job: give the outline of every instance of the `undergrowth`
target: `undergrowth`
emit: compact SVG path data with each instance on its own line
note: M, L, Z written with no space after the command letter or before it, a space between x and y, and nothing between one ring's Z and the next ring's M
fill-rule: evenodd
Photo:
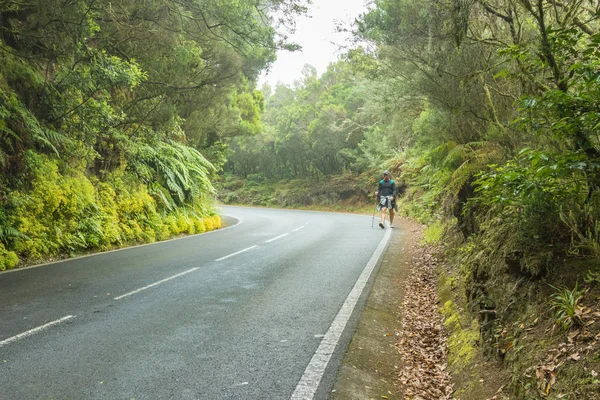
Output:
M275 181L267 181L258 176L251 175L246 179L239 178L232 175L223 175L215 184L219 200L226 204L235 205L248 205L269 207L294 208L345 212L357 212L368 213L373 211L377 205L373 194L377 188L378 179L376 173L367 173L357 177L352 175L306 179Z
M27 167L24 178L27 183L21 189L5 192L0 207L0 223L4 228L0 243L0 270L11 269L20 263L28 264L58 257L72 256L91 251L101 251L133 244L154 242L185 234L194 234L212 230L221 227L221 221L215 210L209 197L199 197L190 205L164 209L145 184L124 171L117 171L108 176L103 181L87 176L81 169L69 166L52 157L29 152L26 159Z
M449 336L448 344L450 368L455 377L455 398L466 399L496 398L501 399L600 399L597 376L600 370L600 288L598 284L600 273L598 224L600 204L597 194L590 196L582 178L587 167L579 154L549 155L526 149L502 167L490 167L490 172L459 179L456 172L444 172L444 162L429 156L407 162L404 167L404 179L410 183L406 194L400 201L403 213L426 225L425 241L442 249L439 285L440 310L444 316ZM438 149L435 157L443 160L444 149ZM429 170L424 167L436 164L436 168Z

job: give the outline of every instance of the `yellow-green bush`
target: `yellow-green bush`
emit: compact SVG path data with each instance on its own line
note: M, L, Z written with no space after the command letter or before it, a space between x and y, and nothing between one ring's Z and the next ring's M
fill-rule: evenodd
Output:
M177 226L180 233L187 233L189 230L190 224L190 220L184 215L180 213L177 216ZM191 225L192 225L193 228L193 222Z
M122 231L120 227L118 206L115 200L116 198L116 193L112 186L104 182L95 182L96 186L96 201L102 217L101 222L103 236L98 246L100 249L107 249L113 244L122 242Z
M171 236L170 230L168 225L164 223L162 223L158 231L156 233L156 239L160 241L161 240L165 240L170 238Z
M6 250L3 244L0 242L0 270L4 270L13 268L19 263L19 259L15 252Z
M18 262L17 253L31 260L37 260L63 253L69 254L89 249L107 249L129 243L145 243L163 240L182 234L195 234L218 228L222 225L218 216L203 217L213 211L207 199L198 199L193 206L180 208L168 213L160 209L147 187L136 178L121 171L112 172L103 182L96 178L89 179L83 171L66 166L61 160L29 151L26 156L28 185L22 189L10 192L8 196L10 226L14 226L24 236L16 238L8 250L0 254L0 268L12 268Z
M149 194L146 186L130 177L124 176L113 176L108 180L117 195L115 200L119 223L121 229L123 242L147 242L156 240L156 231L160 230L161 220L154 198Z
M205 231L206 229L204 225L203 219L198 217L194 221L195 232L198 233L206 232Z
M220 217L221 216L217 215L203 218L203 222L205 229L205 231L209 231L220 228L222 223Z
M165 225L169 231L169 235L178 235L180 232L179 227L177 223L177 219L174 215L170 215L165 218Z
M58 163L48 157L28 152L27 160L30 171L30 189L12 192L9 199L16 211L13 217L20 232L28 236L30 240L18 239L15 243L15 250L30 258L37 259L64 251L68 252L87 248L89 243L99 242L99 238L102 234L100 226L94 220L98 213L98 208L95 202L95 191L94 187L84 174L78 171L68 170L63 173L59 173Z

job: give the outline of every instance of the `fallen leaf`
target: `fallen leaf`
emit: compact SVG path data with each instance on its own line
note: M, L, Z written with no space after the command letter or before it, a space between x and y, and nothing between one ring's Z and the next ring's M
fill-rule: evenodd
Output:
M550 386L554 385L556 381L556 374L552 372L550 374L550 378L549 385ZM549 386L548 388L549 391Z

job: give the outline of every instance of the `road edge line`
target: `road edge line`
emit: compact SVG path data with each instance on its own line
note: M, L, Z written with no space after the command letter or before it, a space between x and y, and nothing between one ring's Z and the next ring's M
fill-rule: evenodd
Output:
M306 368L295 389L289 400L312 400L342 334L369 279L375 267L381 258L391 236L392 230L387 228L387 231L350 292Z

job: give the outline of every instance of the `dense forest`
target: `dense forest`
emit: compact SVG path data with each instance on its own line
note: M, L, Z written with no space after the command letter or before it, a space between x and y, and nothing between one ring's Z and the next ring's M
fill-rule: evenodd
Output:
M212 230L221 224L214 205L215 194L226 203L290 206L320 206L332 209L373 206L373 194L382 169L390 169L402 192L402 212L428 226L425 241L436 244L444 266L440 268L439 293L448 332L449 357L453 374L469 382L456 387L456 398L475 398L485 384L477 379L484 362L495 364L507 398L552 398L591 399L600 397L600 329L598 325L600 289L600 5L597 0L374 0L348 30L355 42L321 75L308 64L296 84L257 87L258 76L274 61L278 49L297 50L285 34L292 30L295 16L305 13L308 0L121 1L89 0L0 0L0 270L48 259Z
M302 1L223 0L206 2L186 1L108 1L100 0L34 1L8 0L0 2L0 270L14 267L20 259L29 262L84 251L165 239L178 234L202 232L221 226L214 209L212 179L225 161L226 138L255 134L261 130L260 117L264 97L254 88L258 74L274 60L277 49L295 49L285 36L293 27L293 16L306 10Z
M312 67L306 65L303 78L292 85L265 86L264 134L233 139L221 195L225 201L285 206L319 204L330 208L350 197L369 205L382 169L389 169L405 190L402 211L427 225L426 241L443 245L444 267L440 274L440 295L449 332L450 359L456 376L478 376L478 357L503 363L507 398L557 398L590 399L600 397L598 329L597 325L600 266L600 2L584 0L454 0L427 2L408 0L376 0L351 28L356 45L319 77ZM457 398L477 398L477 379L457 389Z

